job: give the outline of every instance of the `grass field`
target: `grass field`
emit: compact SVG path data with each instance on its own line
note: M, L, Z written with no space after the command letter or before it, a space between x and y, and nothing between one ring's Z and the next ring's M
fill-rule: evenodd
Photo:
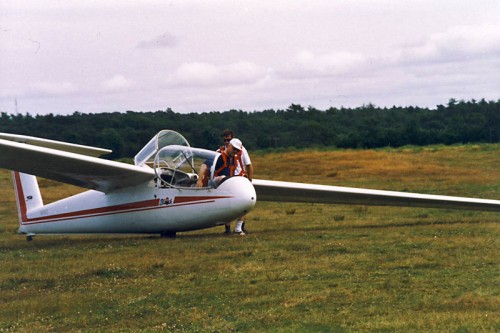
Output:
M154 332L158 331L195 332L499 332L500 326L500 214L450 210L308 204L259 203L249 216L247 236L222 236L222 228L179 234L177 239L162 239L157 236L38 236L31 243L15 233L18 224L10 174L0 170L0 332ZM500 145L446 146L374 150L336 150L258 153L251 154L257 178L500 199ZM44 180L40 182L46 202L74 193L80 189Z

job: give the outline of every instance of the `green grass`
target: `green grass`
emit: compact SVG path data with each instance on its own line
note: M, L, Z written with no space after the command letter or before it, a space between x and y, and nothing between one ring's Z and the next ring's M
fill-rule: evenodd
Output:
M421 209L309 204L281 204L260 202L249 216L247 237L222 236L222 228L180 234L175 240L149 236L37 236L32 243L15 234L17 219L14 197L8 173L0 171L0 332L131 332L219 332L500 332L500 214L494 213ZM287 155L255 154L256 178L284 179L298 181L393 189L429 190L434 193L500 198L500 145L485 145L394 149L373 151L344 151L292 152ZM76 189L44 181L44 195L55 199ZM314 161L319 174L303 177L297 170L308 166L304 158ZM327 178L327 173L337 169L337 174Z

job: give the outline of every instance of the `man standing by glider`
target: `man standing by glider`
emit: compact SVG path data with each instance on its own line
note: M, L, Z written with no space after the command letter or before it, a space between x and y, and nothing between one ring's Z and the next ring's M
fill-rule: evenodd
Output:
M201 166L199 173L199 178L197 182L197 187L205 187L207 186L217 188L224 178L234 176L237 165L237 155L240 151L242 146L241 141L237 139L232 139L225 150L221 152L217 160L212 159L207 159ZM213 180L210 180L210 170L215 162Z
M240 150L240 152L236 154L235 158L236 162L236 167L234 175L247 177L251 182L253 177L253 167L251 163L250 156L245 148L242 144L236 148ZM219 148L217 152L221 153L226 150L229 144L235 137L234 132L229 129L225 129L222 134L224 145ZM236 220L235 233L241 235L245 235L246 232L245 227L246 215L245 215ZM225 225L225 230L224 234L231 234L230 222ZM238 139L239 143L242 142Z

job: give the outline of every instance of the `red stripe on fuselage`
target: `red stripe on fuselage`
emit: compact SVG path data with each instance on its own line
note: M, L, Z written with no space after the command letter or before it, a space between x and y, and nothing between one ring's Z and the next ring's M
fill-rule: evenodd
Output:
M34 224L65 221L69 220L102 216L149 210L199 204L215 202L215 199L232 198L228 196L184 196L179 197L174 197L173 204L167 205L160 205L160 199L155 199L136 202L104 207L71 212L52 215L35 218L26 218L26 208L24 208L24 219L21 223L26 225L30 224Z
M198 202L208 200L214 201L214 200L218 199L231 198L228 196L212 196L208 197L198 196L180 196L174 198L174 204L190 203L194 202Z
M158 207L159 203L159 199L155 199L151 200L148 200L111 206L90 209L46 216L35 218L28 218L25 224L37 223L44 222L54 222L54 220L64 220L97 216L107 215L117 213L121 213L133 211L137 211L146 209L150 209ZM50 219L52 221L46 221Z
M18 209L20 216L21 224L23 224L27 219L27 206L25 201L24 192L23 190L19 172L15 171L13 172L14 178L14 182L16 194L16 197L18 205Z

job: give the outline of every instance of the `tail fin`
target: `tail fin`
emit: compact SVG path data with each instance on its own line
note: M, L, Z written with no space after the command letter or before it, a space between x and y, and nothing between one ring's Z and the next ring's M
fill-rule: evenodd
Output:
M28 214L35 209L37 209L43 206L43 202L36 177L31 175L25 174L16 171L12 172L14 183L14 188L16 196L20 223L19 233L25 233L23 229L23 224L27 222L28 218Z

